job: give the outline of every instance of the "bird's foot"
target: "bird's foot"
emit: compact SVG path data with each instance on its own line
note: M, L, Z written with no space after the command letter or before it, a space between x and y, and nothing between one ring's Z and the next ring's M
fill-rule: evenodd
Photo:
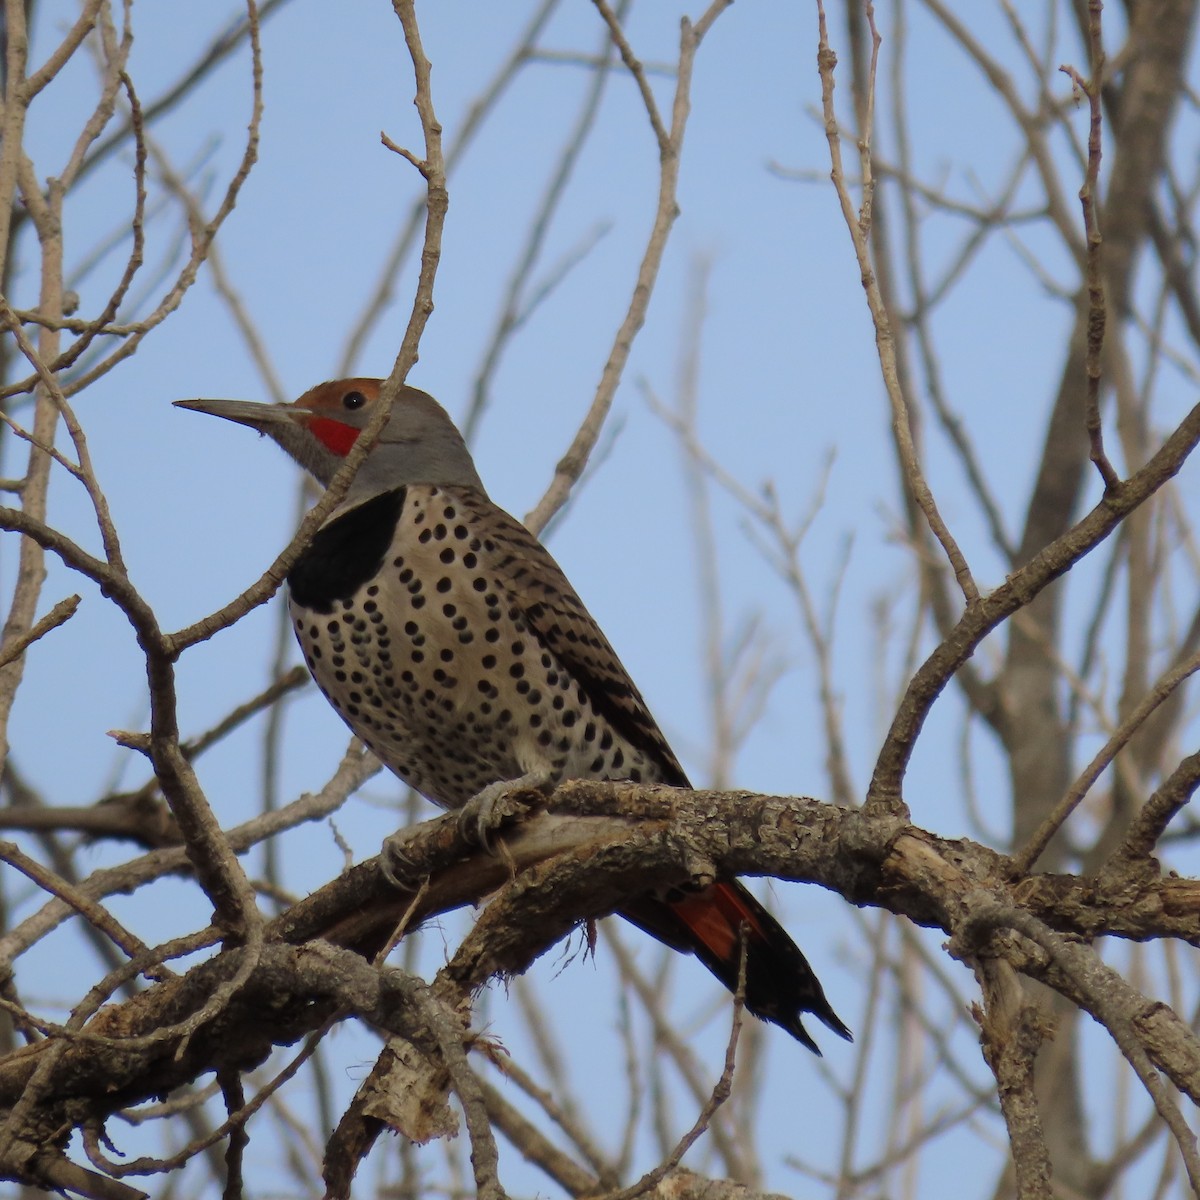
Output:
M530 792L540 798L549 794L554 781L548 771L530 771L521 777L488 785L474 796L458 811L458 828L463 837L493 853L491 838L502 826L524 816L532 806Z
M380 848L380 870L390 885L398 890L413 890L426 873L425 869L417 871L417 858L410 853L410 849L417 837L419 827L408 827L399 830L385 838Z
M469 799L458 812L456 825L460 838L495 854L492 837L501 827L523 817L531 808L536 799L548 794L554 781L548 771L534 771L513 780L500 781L486 787ZM448 842L439 846L431 859L427 828L421 825L398 830L384 839L380 852L380 870L390 884L400 890L412 890L433 871L440 869L443 851L446 865L461 854L461 845L457 849ZM413 849L418 840L427 843L415 854Z

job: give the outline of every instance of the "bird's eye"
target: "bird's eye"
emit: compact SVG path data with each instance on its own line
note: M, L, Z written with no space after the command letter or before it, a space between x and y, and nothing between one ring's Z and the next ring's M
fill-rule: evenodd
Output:
M346 410L355 410L361 408L366 402L366 398L362 392L358 391L350 391L343 398L343 405Z

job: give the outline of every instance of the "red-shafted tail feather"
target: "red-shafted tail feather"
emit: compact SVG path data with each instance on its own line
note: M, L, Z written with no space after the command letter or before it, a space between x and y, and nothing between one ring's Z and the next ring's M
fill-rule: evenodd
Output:
M621 915L653 936L680 951L693 952L731 992L737 991L745 929L745 1007L751 1014L780 1026L819 1056L821 1051L801 1023L801 1014L810 1012L840 1037L852 1042L852 1033L831 1008L808 961L783 928L740 882L719 882L669 901L647 896L621 909Z

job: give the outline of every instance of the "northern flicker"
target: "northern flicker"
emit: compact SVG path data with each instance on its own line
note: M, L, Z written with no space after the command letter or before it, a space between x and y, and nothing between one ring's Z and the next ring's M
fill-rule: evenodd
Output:
M490 501L460 432L432 396L405 386L341 504L330 515L287 577L290 613L306 662L320 688L344 721L391 771L437 805L454 810L469 806L486 823L489 801L510 782L544 786L575 778L659 783L688 788L687 778L626 670L551 555L525 527ZM675 950L694 953L729 990L736 990L745 928L747 1009L821 1053L800 1020L807 1011L848 1041L852 1034L833 1011L805 957L781 926L738 881L726 879L694 892L631 896L619 913ZM369 420L382 386L378 379L355 378L318 385L289 406L222 400L179 401L183 407L226 418L268 435L325 486Z

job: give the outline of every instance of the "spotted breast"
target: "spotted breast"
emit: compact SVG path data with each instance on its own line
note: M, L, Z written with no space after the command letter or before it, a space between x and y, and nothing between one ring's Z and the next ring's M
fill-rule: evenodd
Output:
M612 649L548 552L519 523L466 488L412 485L385 493L332 518L289 574L290 607L299 642L314 678L332 705L385 765L418 791L443 807L458 808L491 783L537 772L555 780L578 777L686 784L685 777Z

